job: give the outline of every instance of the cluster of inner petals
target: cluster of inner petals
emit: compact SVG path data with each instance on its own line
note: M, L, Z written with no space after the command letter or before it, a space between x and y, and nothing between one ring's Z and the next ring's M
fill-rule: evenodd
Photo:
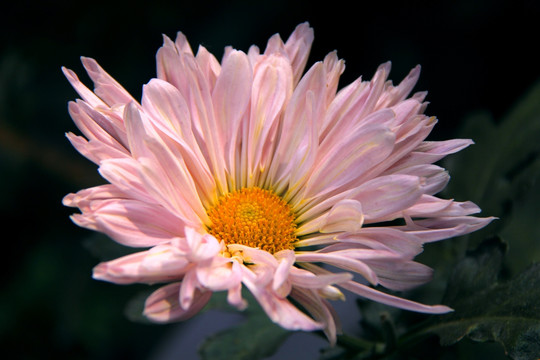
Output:
M295 217L289 204L271 191L255 187L242 189L226 195L219 199L218 204L207 211L211 222L208 232L227 245L238 244L261 249L273 254L279 251L287 249L294 249L294 243L297 239L295 235L296 228Z

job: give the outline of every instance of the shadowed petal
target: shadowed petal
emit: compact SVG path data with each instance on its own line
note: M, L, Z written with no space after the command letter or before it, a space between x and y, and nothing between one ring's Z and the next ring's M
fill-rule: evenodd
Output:
M157 290L146 299L145 304L144 315L152 321L165 323L169 322L186 320L199 312L207 303L212 295L212 291L203 291L197 290L190 307L187 309L182 308L179 303L179 290L182 283L172 283Z
M323 324L317 322L306 315L290 303L288 300L281 298L274 294L269 290L257 284L255 276L246 271L244 273L243 282L251 292L272 321L289 330L298 330L311 331L323 328Z

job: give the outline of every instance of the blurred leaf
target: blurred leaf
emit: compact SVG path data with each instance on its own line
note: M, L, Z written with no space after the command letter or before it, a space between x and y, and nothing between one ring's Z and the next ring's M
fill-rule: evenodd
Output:
M449 283L449 288L444 302L455 309L454 313L440 317L435 324L420 332L425 333L435 333L439 336L442 345L451 345L466 337L478 342L497 341L503 345L507 354L514 359L521 360L537 358L540 354L540 264L535 264L509 282L497 283L497 276L506 246L501 240L494 238L485 242L476 250L472 252L457 265Z
M101 233L93 233L83 240L83 246L95 257L101 261L108 261L124 256L140 251L141 251L141 248L132 248L118 243L107 236Z
M272 322L254 299L246 294L245 298L248 298L250 306L244 311L246 317L246 321L239 325L220 332L206 339L199 350L202 359L207 360L233 359L238 360L250 360L261 359L269 356L278 350L280 346L291 333ZM216 306L221 307L219 301Z
M475 250L468 253L468 255L456 264L448 282L446 293L442 302L452 307L457 311L462 309L455 308L460 305L460 300L477 294L479 290L487 288L497 283L499 273L501 269L502 262L507 246L500 238L492 238L485 241Z
M527 170L522 172L516 180L523 184L519 189L519 194L515 196L512 202L512 210L508 217L506 226L500 231L500 235L509 242L509 249L508 254L505 258L505 264L513 274L520 272L530 263L540 261L540 230L538 213L540 213L540 183L537 179L540 172L540 158L538 158L528 166Z
M124 315L131 321L144 324L151 325L149 324L156 325L143 315L145 301L159 286L153 286L149 289L141 291L131 298L127 304L124 310Z
M497 216L501 219L482 231L477 232L471 236L472 241L469 248L475 248L488 233L503 229L512 219L512 212L517 208L516 204L532 195L528 190L535 185L540 169L540 92L540 82L534 86L497 125L487 113L477 113L467 118L459 136L472 139L477 143L470 148L449 158L445 163L453 177L448 187L447 193L460 199L467 199L477 202L482 207L484 215ZM539 210L540 201L535 201Z

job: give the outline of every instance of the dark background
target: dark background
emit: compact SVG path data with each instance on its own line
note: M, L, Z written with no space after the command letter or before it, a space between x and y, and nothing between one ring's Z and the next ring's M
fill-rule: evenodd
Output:
M91 280L91 268L100 261L90 244L95 235L72 224L68 217L74 210L62 207L61 199L67 193L102 183L95 166L73 150L63 133L76 130L67 112L67 102L78 97L60 72L61 65L71 68L90 86L78 59L81 55L93 57L136 98L140 98L142 86L155 75L155 54L162 42L161 33L174 39L178 30L184 32L195 51L201 43L219 59L227 44L246 52L252 43L264 49L267 39L277 31L285 40L298 24L308 20L315 31L315 38L308 66L334 49L347 63L340 85L345 85L361 75L368 80L381 62L392 60L393 68L390 78L397 84L417 63L422 65L422 76L415 90L429 90L427 114L437 116L440 121L429 139L446 139L454 136L465 116L476 110L486 110L499 120L521 95L540 78L538 47L540 5L534 1L479 0L387 2L355 2L355 8L342 2L315 3L311 1L253 1L193 2L155 0L143 3L88 1L84 2L14 1L2 5L0 27L0 205L1 236L4 278L0 303L0 335L4 351L15 350L21 359L147 359L159 353L164 339L176 330L175 325L153 326L130 322L124 314L125 305L142 287L124 287ZM191 346L194 350L201 339L195 339Z

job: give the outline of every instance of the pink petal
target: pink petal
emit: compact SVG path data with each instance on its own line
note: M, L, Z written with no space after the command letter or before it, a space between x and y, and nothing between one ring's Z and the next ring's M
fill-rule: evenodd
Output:
M337 315L330 304L319 296L314 292L309 290L294 288L291 294L292 298L297 301L318 321L325 325L324 326L323 330L329 341L332 346L336 344L336 334L341 332L341 327Z
M152 321L165 323L168 322L185 320L191 317L200 311L208 302L213 292L207 291L203 292L199 290L196 291L193 302L190 307L187 309L182 308L179 304L179 289L182 283L173 283L160 288L152 293L147 299L145 303L144 315Z
M193 55L193 52L189 43L185 35L181 32L177 32L177 36L174 44L179 54L186 54Z
M228 293L227 300L230 305L234 306L239 310L243 310L247 308L248 304L246 300L242 298L242 283L240 283L236 286L228 289Z
M411 153L398 162L398 166L409 166L429 163L433 163L448 155L459 151L474 143L473 141L468 139L455 139L451 140L434 142L424 142L420 145Z
M280 297L258 284L257 284L255 276L249 275L249 272L245 272L243 282L257 300L270 319L284 328L290 330L298 330L311 331L321 329L323 325L315 321L300 311L287 300Z
M353 275L349 273L325 274L319 274L317 275L309 271L293 267L290 274L289 278L293 286L301 288L305 288L322 289L332 284L338 284L347 281L352 280Z
M80 81L75 72L62 66L62 70L64 74L73 87L77 92L81 98L93 107L97 107L101 106L106 107L107 105L97 96L83 84Z
M297 236L320 232L322 233L343 232L355 232L360 230L362 226L364 218L361 203L355 200L346 199L339 201L328 211L319 217L309 221L299 227L296 232Z
M179 304L182 309L186 310L190 309L193 305L201 288L201 285L198 280L195 271L188 271L182 281L180 290L179 299Z
M124 198L127 196L115 186L110 184L103 185L94 187L81 190L74 194L72 193L65 196L62 201L63 205L73 207L77 207L81 209L81 211L86 211L90 210L89 205L94 201L107 200L113 198Z
M356 244L378 250L382 250L391 251L402 257L410 259L422 252L422 241L414 235L407 232L385 227L364 227L358 233L338 235L338 240L347 244Z
M246 147L248 170L255 178L259 170L268 166L273 154L272 153L276 140L277 125L284 106L292 94L292 72L289 62L282 56L278 54L266 56L257 64L254 70L254 77L251 98L249 128L242 140ZM232 146L229 151L236 150ZM235 158L229 154L229 159Z
M334 134L352 128L357 122L358 111L357 106L361 106L365 100L369 91L369 87L367 82L362 82L360 78L346 86L338 92L328 107L319 130L320 141L335 141L337 136L327 136L331 133Z
M134 100L132 96L115 80L110 75L104 71L94 59L85 57L81 57L81 60L88 74L94 83L95 84L95 88L94 92L110 106L118 104L126 104Z
M331 102L335 98L338 85L339 79L345 68L344 60L339 59L337 55L337 51L334 51L327 54L323 62L326 72L326 83L324 109L325 111ZM319 120L318 129L320 128L322 120L322 116Z
M318 115L313 107L318 104L325 84L325 74L323 64L318 62L308 72L294 91L285 111L278 144L273 158L273 162L269 171L269 180L275 185L275 190L278 194L288 185L295 185L306 173L307 169L314 160L315 153L317 130L313 120L314 116ZM300 166L303 171L297 171ZM290 177L295 179L289 181Z
M403 168L392 167L386 174L395 174L412 175L420 177L424 179L424 183L422 185L424 193L430 195L436 194L444 189L450 179L448 172L444 169L438 166L430 164L423 164L419 165L415 165Z
M321 262L347 270L355 272L361 275L372 284L377 284L378 280L377 276L371 268L363 262L349 257L344 254L321 253L307 252L296 252L296 262L299 263L305 262L312 263Z
M130 104L126 111L126 120L130 145L135 156L139 162L139 175L147 192L153 196L159 203L173 213L189 222L193 226L207 219L207 215L197 191L194 181L182 158L174 155L153 130L144 126L147 120L134 105ZM182 192L177 190L182 188Z
M68 108L70 115L77 126L90 141L94 140L99 142L106 146L125 153L128 153L126 148L127 142L125 138L125 131L123 128L123 124L118 124L118 121L113 117L104 115L105 113L97 111L84 102L80 101L69 103Z
M192 120L196 129L200 130L202 138L202 143L206 144L206 149L209 163L221 193L225 193L226 183L224 164L224 134L220 133L214 113L210 89L202 73L194 59L188 56L184 58L188 85L187 94L183 94L187 101L190 108ZM223 77L223 68L220 74Z
M273 290L276 291L288 280L290 272L293 266L295 259L294 251L290 250L283 250L273 255L278 259L278 265L276 270L274 276L272 287Z
M437 217L460 216L469 215L480 212L480 208L473 203L468 201L466 202L456 202L452 200L446 200L427 195L423 195L417 203L403 212L410 217Z
M159 138L159 142L177 158L182 158L194 181L197 185L201 192L209 197L215 192L215 183L208 164L196 139L191 126L191 118L187 103L177 89L171 85L158 79L154 79L149 84L144 87L143 96L143 109L145 114L152 118L152 124L156 126L165 135L161 136L157 134L152 137ZM151 131L145 131L151 133Z
M146 115L152 118L152 124L171 138L179 142L186 142L193 146L195 142L191 127L191 118L188 105L186 101L178 89L167 82L157 79L152 79L148 84L143 87L142 107Z
M411 98L398 103L390 109L395 113L396 120L395 124L396 128L396 133L397 139L401 140L406 134L405 129L407 129L406 123L417 116L422 114L423 106L420 102L416 100Z
M422 189L420 185L420 180L417 176L403 175L390 175L377 178L363 184L357 190L357 194L353 197L362 204L365 222L376 222L386 216L408 208L418 200L422 194Z
M208 234L201 234L196 231L193 228L187 227L185 229L186 238L186 242L190 250L189 259L194 262L198 262L205 261L211 259L219 253L222 249L222 245L218 242L216 238Z
M244 258L247 262L257 264L264 264L274 269L278 267L278 260L273 255L266 251L238 244L231 244L227 246L230 252L234 252L238 251L242 252Z
M182 255L177 253L170 247L162 247L159 252L155 250L152 252L146 251L142 251L107 262L103 262L97 265L93 271L93 279L108 281L118 284L147 283L150 284L181 279L188 268L189 263ZM148 255L151 259L155 263L164 265L150 267L146 266L142 266L143 261L149 262Z
M185 56L189 56L188 54L184 56L179 54L175 45L168 37L164 36L164 44L158 51L156 56L157 62L157 77L168 82L180 90L180 91L185 98L188 93L187 87L188 87L187 73L185 69L185 65L183 60Z
M204 74L206 78L209 85L210 90L213 91L217 78L221 71L221 65L213 55L203 46L199 46L196 57L197 62L201 70Z
M376 272L380 284L385 287L392 290L401 291L408 290L431 281L433 272L433 270L427 266L416 262L404 259L368 259L364 261Z
M306 65L308 57L314 37L314 32L307 22L298 25L294 31L287 40L285 44L285 49L292 65L294 77L294 84L298 83Z
M348 137L343 139L341 143L318 159L317 164L306 185L306 197L318 197L346 186L351 182L359 177L373 166L384 160L391 152L394 142L394 134L386 128L377 127L368 130L360 129Z
M183 221L177 217L158 206L135 200L129 200L111 199L99 203L93 206L92 213L96 219L96 226L98 230L108 235L121 244L134 247L145 247L152 246L169 241L174 237L183 235Z
M372 168L356 181L357 183L361 183L382 175L384 173L393 173L394 166L398 168L409 165L406 160L412 151L428 136L435 124L435 120L422 115L420 116L416 116L405 123L405 127L400 127L395 134L401 133L400 138L396 140L392 153L383 161Z
M139 176L139 163L131 157L127 158L103 160L98 170L103 177L112 184L123 194L121 197L130 197L134 199L143 201L151 204L155 203L155 199L147 192Z
M218 261L208 265L209 266L198 266L196 270L198 280L204 287L214 291L219 291L233 289L237 288L241 284L242 274L241 266L236 260L226 260L223 257L222 261Z
M378 108L386 107L390 107L404 100L409 94L417 82L419 77L421 68L419 64L411 70L409 74L405 77L399 85L395 87L394 86L390 86L385 90L380 99L377 105Z
M215 129L219 134L223 134L224 139L228 139L237 131L239 123L247 108L252 90L252 70L247 57L242 51L232 51L223 59L221 71L212 93L212 101L216 118L220 120L216 122L217 129Z
M482 218L467 216L459 216L455 217L446 217L421 220L416 221L412 224L395 228L400 229L416 236L424 242L432 242L462 235L478 230L486 226L495 219L494 217Z
M351 281L349 282L340 284L340 286L356 294L374 301L391 306L407 310L424 313L439 314L447 313L453 311L451 308L443 305L426 305L387 294L364 285Z
M327 233L338 231L356 232L361 229L364 219L363 210L360 202L355 200L342 200L332 207L332 209L328 212L324 224L320 227L320 232Z

